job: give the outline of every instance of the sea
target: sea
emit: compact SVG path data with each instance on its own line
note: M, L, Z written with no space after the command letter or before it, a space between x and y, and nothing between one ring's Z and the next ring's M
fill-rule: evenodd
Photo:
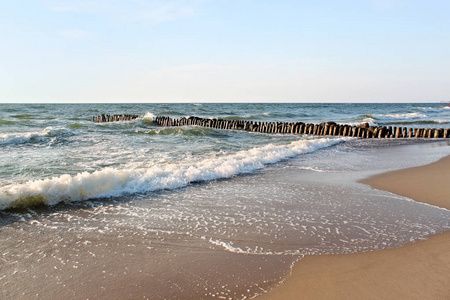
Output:
M450 214L448 210L375 189L358 182L363 178L388 171L428 164L450 154L450 139L368 139L290 134L270 134L189 126L162 127L153 122L155 116L219 118L235 120L318 123L332 121L342 124L358 125L365 122L375 125L421 128L450 128L450 108L438 103L388 104L242 103L185 103L91 104L0 104L0 299L250 299L267 292L288 277L293 264L308 255L340 254L369 251L397 247L450 229ZM136 120L93 124L92 117L100 114L131 114L140 116Z

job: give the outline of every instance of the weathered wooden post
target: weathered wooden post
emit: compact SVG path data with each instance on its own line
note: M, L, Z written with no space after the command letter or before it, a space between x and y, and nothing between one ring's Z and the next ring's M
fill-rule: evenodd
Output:
M439 138L439 130L437 129L434 130L434 134L433 138Z
M346 136L348 135L348 128L345 124L343 127L344 127L343 132L343 134L341 135Z
M337 125L333 126L332 136L333 134L333 136L337 136L339 133L339 125L335 124Z

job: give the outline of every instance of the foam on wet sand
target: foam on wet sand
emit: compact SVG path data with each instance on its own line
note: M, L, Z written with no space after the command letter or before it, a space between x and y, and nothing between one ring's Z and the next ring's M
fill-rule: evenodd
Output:
M307 256L295 265L290 276L279 286L269 293L258 299L450 299L450 230L443 233L418 242L408 244L402 247L377 251L344 255ZM433 205L449 209L450 205L450 155L439 161L429 165L381 174L361 181L377 189L381 189Z

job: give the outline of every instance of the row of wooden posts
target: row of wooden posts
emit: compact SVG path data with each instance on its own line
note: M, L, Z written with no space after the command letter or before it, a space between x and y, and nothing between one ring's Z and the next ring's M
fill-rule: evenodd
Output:
M136 115L124 114L120 115L114 114L116 115L107 115L104 114L100 115L92 117L92 122L99 123L107 122L126 121L130 121L138 118L140 116Z
M354 126L332 122L317 124L298 122L257 122L241 120L210 119L191 116L186 118L175 119L165 116L157 116L155 122L161 126L177 126L194 125L219 129L226 129L241 130L265 133L281 133L300 134L323 135L342 136L366 138L450 138L450 129L409 128L405 127L381 126L369 126L368 122L358 126Z
M281 133L300 134L323 135L342 136L366 138L450 138L450 129L413 128L386 126L370 126L367 122L357 126L353 126L345 124L338 124L334 122L329 122L317 124L298 122L257 122L241 120L211 119L192 116L178 119L173 119L167 116L157 116L154 121L161 126L179 126L192 125L222 129L242 130L255 132L268 133ZM138 118L140 116L127 114L119 115L102 115L92 117L92 121L97 123L123 121L130 121Z

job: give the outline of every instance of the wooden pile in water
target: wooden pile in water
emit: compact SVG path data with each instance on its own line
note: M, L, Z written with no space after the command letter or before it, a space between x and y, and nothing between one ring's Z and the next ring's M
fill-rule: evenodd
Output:
M99 123L109 122L124 121L130 121L138 118L140 116L136 115L123 114L121 115L107 115L104 114L100 115L92 117L92 122Z
M155 122L161 126L177 126L194 125L219 129L226 129L241 130L265 133L279 133L302 134L339 136L343 136L365 138L450 138L450 129L411 128L403 127L381 126L369 126L368 122L358 126L354 126L343 124L338 124L334 122L329 122L317 124L298 122L257 122L241 120L209 119L192 116L185 118L175 119L165 116L157 116Z

